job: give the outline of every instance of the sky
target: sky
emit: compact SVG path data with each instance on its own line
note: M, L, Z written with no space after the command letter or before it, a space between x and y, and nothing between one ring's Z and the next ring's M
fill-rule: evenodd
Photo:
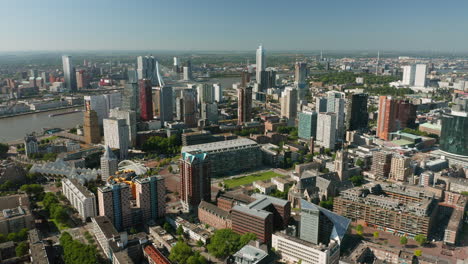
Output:
M205 51L254 50L260 43L268 50L302 51L319 50L383 50L468 52L468 0L462 0L321 0L126 0L0 0L0 51L37 51L126 50L158 50Z

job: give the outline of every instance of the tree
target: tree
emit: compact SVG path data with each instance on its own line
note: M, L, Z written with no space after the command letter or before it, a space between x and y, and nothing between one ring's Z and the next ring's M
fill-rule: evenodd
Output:
M91 245L87 245L82 243L77 240L73 240L72 236L68 232L63 232L59 240L60 244L63 249L63 259L66 264L88 264L99 263L98 258L98 254L95 246Z
M379 232L375 231L373 234L373 237L376 239L380 238L379 237Z
M350 176L350 181L352 182L354 186L361 186L364 182L364 177L361 175L356 175L351 177Z
M256 234L255 234L248 232L249 233L244 233L246 234L241 235L240 240L240 248L241 248L249 243L250 241L255 240L256 240L257 237Z
M49 210L51 205L59 202L57 198L54 193L50 192L48 192L44 195L43 202L44 208L47 210Z
M44 192L44 188L39 184L25 184L20 187L20 190L27 193L30 196L40 197Z
M400 239L400 243L402 246L406 246L406 245L408 242L408 240L406 236L402 236Z
M170 232L172 231L172 226L167 222L166 221L163 225L164 230L169 233Z
M131 227L129 231L130 234L136 234L137 233L137 229L135 227Z
M191 248L188 244L183 241L178 241L172 248L170 252L169 259L174 262L176 262L180 264L186 264L188 259L193 253L193 252Z
M207 246L208 251L214 256L219 258L223 258L234 253L240 249L240 235L234 232L230 229L218 229L211 238L210 242Z
M358 235L362 235L363 233L363 226L359 224L359 225L356 226L356 231Z
M174 167L170 166L169 165L168 170L171 174L173 172L173 168Z
M29 247L27 243L23 241L23 242L18 243L18 244L15 249L16 253L16 256L19 257L23 256L27 254L29 250Z
M198 240L197 242L197 246L200 247L202 247L204 244L202 240Z
M419 249L414 251L414 255L417 257L422 256L422 251Z
M427 237L421 234L419 234L415 236L414 239L417 243L421 246L427 242Z
M361 159L357 159L356 164L355 162L356 166L361 167L365 166L364 165L364 161Z
M324 208L330 210L334 209L333 208L333 206L334 202L333 197L329 197L327 200L321 201L320 201L319 205Z
M179 225L176 230L176 234L180 236L184 235L184 231L182 225Z

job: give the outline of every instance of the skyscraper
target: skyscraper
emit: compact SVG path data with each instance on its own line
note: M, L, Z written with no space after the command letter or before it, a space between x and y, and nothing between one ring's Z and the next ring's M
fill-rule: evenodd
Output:
M327 98L323 97L316 97L316 104L315 106L316 112L327 112Z
M101 138L98 119L97 113L93 110L90 109L90 106L88 102L86 105L86 110L84 114L83 129L85 141L88 144L96 144L100 143L101 139Z
M180 119L184 122L186 126L190 128L197 127L197 111L196 92L192 89L183 89L182 92L181 96L177 101L178 108L177 109L178 114Z
M213 84L214 92L214 100L219 103L222 103L223 101L223 88L221 84L219 83L215 83Z
M295 126L295 120L297 116L297 89L293 87L286 87L282 94L282 97L280 98L281 108L281 116L287 118L288 120L288 126Z
M137 59L137 68L138 78L139 80L144 79L150 80L152 86L153 85L163 86L163 81L160 74L158 61L152 56L138 56Z
M132 111L124 110L120 108L115 108L110 110L109 118L113 118L120 119L125 119L127 124L129 128L129 146L131 147L136 145L136 140L137 130L136 123L137 123L136 119L137 119L135 111Z
M127 124L125 119L108 118L110 119L104 119L104 134L105 144L111 148L115 148L120 150L120 154L119 158L122 160L126 158L128 154L129 140L129 128Z
M210 184L211 176L211 170L210 163L207 159L207 153L194 153L183 152L182 157L179 162L181 180L180 183L180 194L183 207L185 211L192 211L196 208L202 200L207 201L211 201L211 188Z
M138 80L136 71L132 70L128 70L128 82L125 86L123 90L122 105L122 109L128 111L134 111L138 119L140 117L139 98L139 91Z
M342 141L344 137L345 133L345 94L341 92L332 91L328 91L330 92L327 92L327 112L331 112L336 114L336 140L338 141Z
M378 122L377 120L377 137L385 140L389 140L389 134L395 131L396 127L396 107L397 109L396 101L390 97L384 96L380 96L379 99Z
M257 50L256 53L256 79L257 83L261 83L261 73L263 70L264 72L266 68L265 59L265 52L262 46L263 45L260 45Z
M152 94L152 90L151 81L147 79L141 79L143 80L139 80L139 91L140 113L140 119L143 121L148 121L153 119L153 113Z
M135 180L136 204L142 211L143 217L143 223L145 223L149 220L156 220L164 217L165 213L165 191L164 178L160 176L151 176L144 178L139 178Z
M346 126L347 130L351 131L356 130L366 130L368 127L368 115L367 108L368 94L359 93L357 94L349 94L346 107Z
M105 151L103 155L102 155L100 159L101 175L101 180L105 182L109 179L108 178L116 173L118 169L118 160L117 158L107 144L106 146L105 144Z
M250 74L247 70L243 70L241 73L241 86L244 87L248 86L248 85L250 82Z
M336 121L337 117L336 113L324 112L326 113L319 113L317 119L317 143L323 147L328 148L332 150L335 148L336 138Z
M397 130L401 129L408 128L416 129L417 127L415 122L416 120L416 105L412 104L409 100L396 100L396 104L395 123L395 129Z
M75 92L77 90L76 77L75 69L72 64L71 60L71 56L64 55L62 58L63 70L65 83L65 87L71 91L71 92Z
M176 57L174 57L173 60L173 72L178 73L180 73L179 59Z
M210 123L212 124L214 123L215 125L218 121L218 104L216 103L202 103L201 106L201 119L205 119L206 120Z
M405 85L419 87L425 87L426 85L427 64L417 64L415 65L411 65L403 66L403 75L402 84Z
M119 183L98 188L98 193L99 215L102 216L107 216L114 225L117 230L121 231L125 228L129 227L132 223L131 214L130 201L132 198L130 187L124 183Z
M317 124L317 113L313 111L303 111L298 114L299 125L298 128L298 134L299 138L307 140L310 140L312 136L313 137L316 138Z
M237 87L238 105L238 124L241 125L246 122L250 121L252 112L252 87L239 87L238 89Z
M161 121L162 125L164 125L164 122L173 120L173 91L172 87L168 86L161 86L163 87L158 87L156 88L159 93L159 103L158 101L159 109L159 117Z
M188 60L183 68L183 79L184 81L188 81L192 80L193 76L192 75L192 67L191 62L192 61Z
M214 87L211 85L204 83L202 83L197 85L197 102L198 104L205 103L213 103L215 100L214 96L215 94Z
M307 85L306 81L307 73L307 63L305 62L296 62L295 67L295 84L298 89L298 98L301 100L305 99L305 98L307 94Z
M121 106L122 102L122 97L120 93L108 93L110 94L92 95L88 96L84 96L85 103L89 101L90 109L96 111L98 118L99 125L102 125L103 119L109 117L109 113L111 109Z
M440 149L445 152L457 155L468 156L468 98L458 98L454 100L454 104L450 113L444 113L442 116L442 124L440 140Z

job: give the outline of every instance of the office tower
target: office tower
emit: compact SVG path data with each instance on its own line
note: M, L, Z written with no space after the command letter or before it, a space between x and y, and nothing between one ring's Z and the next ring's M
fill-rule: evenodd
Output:
M243 123L248 122L251 120L252 108L252 87L239 87L238 89L237 87L238 105L238 125L242 125Z
M264 86L262 82L262 84L264 88L264 91L269 88L273 88L276 87L276 73L277 73L275 69L270 68L265 71L266 76L265 77L265 82Z
M368 114L367 110L368 94L359 93L357 94L349 94L346 109L346 127L348 131L361 130L367 130L368 126Z
M389 178L395 181L404 182L406 182L409 176L411 176L412 170L411 166L410 168L411 162L411 158L400 155L393 155L392 159L391 160L391 165L390 169Z
M249 85L250 81L250 73L247 71L245 70L241 72L241 87L245 87Z
M115 148L120 150L120 155L119 157L121 161L126 158L128 154L129 140L129 128L127 124L125 119L108 118L110 119L104 119L104 134L105 144L111 148Z
M118 160L108 145L105 145L105 151L103 155L102 155L100 159L101 175L101 180L105 182L107 182L107 181L109 177L114 175L118 170Z
M152 56L138 56L137 59L137 68L138 80L140 80L145 79L150 81L150 86L153 85L163 86L163 81L159 72L159 65L157 60Z
M262 46L263 45L260 45L257 50L256 53L256 81L257 83L261 83L261 71L265 71L266 67L265 60L265 52Z
M88 74L85 70L78 70L80 71L76 71L76 75L77 89L79 89L88 88L90 84L90 78Z
M222 103L223 101L223 88L221 84L219 83L215 83L213 84L214 92L214 100L218 103Z
M341 92L332 91L328 91L330 92L327 92L327 112L331 112L336 114L337 119L336 120L336 140L338 141L342 141L344 137L345 133L345 94Z
M198 104L205 103L212 103L215 101L214 94L214 87L211 85L204 83L197 85L197 102Z
M313 111L303 111L298 114L298 118L299 122L298 127L298 134L299 138L307 140L310 140L311 137L316 137L317 125L317 113Z
M65 87L71 91L71 92L75 92L77 90L76 81L76 73L71 61L71 56L66 56L65 54L62 58L63 70L64 75Z
M139 89L136 71L130 70L128 72L128 82L124 87L122 95L122 109L128 111L134 111L138 119L140 117L139 96Z
M124 110L120 108L115 108L110 110L109 118L113 118L120 119L125 119L127 124L129 128L129 147L132 147L136 145L137 125L136 127L137 120L136 122L137 118L135 111L132 111Z
M84 186L76 179L71 179L65 178L61 181L62 185L62 192L64 196L68 199L73 207L77 210L79 215L85 220L89 217L95 217L97 214L97 208L96 199L95 195Z
M413 104L407 100L396 100L396 104L395 123L395 129L398 130L405 128L409 128L416 129L417 127L415 122L416 120L416 105Z
M385 140L389 140L389 134L395 131L396 127L396 115L397 109L396 101L390 97L384 96L380 96L379 99L378 122L377 120L377 137Z
M148 121L153 119L153 112L152 95L152 91L151 80L147 79L142 79L140 80L139 81L139 92L140 114L140 119L143 121Z
M218 107L217 103L210 103L212 104L206 103L202 103L201 106L201 119L204 119L208 121L212 124L216 124L218 121Z
M132 224L130 202L132 198L131 190L129 186L125 183L119 183L117 184L109 185L102 187L98 187L98 193L99 215L108 217L113 224L117 230L122 231L128 227Z
M29 70L28 75L29 77L33 77L34 79L38 77L38 70L34 69L30 69L32 70Z
M25 153L28 157L32 154L38 153L39 152L39 148L38 144L37 139L32 133L31 135L27 135L24 139Z
M327 98L323 97L316 97L316 104L315 106L316 112L320 113L321 112L327 112Z
M383 151L377 151L373 153L372 158L371 173L374 177L376 179L387 179L390 172L392 157L392 153L387 152Z
M468 98L458 98L453 102L455 103L452 107L451 112L442 114L442 124L440 140L440 149L445 152L457 155L468 156Z
M207 201L211 201L211 188L210 184L211 176L211 168L210 163L207 159L206 153L190 152L182 152L182 157L179 162L180 174L180 187L179 191L183 207L185 211L192 211L197 208L202 200Z
M327 112L323 113L318 113L317 122L317 137L316 139L318 144L324 147L332 150L335 148L336 138L336 123L337 115L334 113L330 113Z
M136 203L137 207L141 209L143 215L142 217L143 223L147 223L147 221L151 220L155 220L163 218L165 214L165 189L164 178L160 176L151 176L144 178L137 178L135 181L136 199Z
M192 89L183 89L182 92L181 97L176 100L176 104L178 119L184 122L185 125L190 128L197 127L197 113L196 92Z
M96 111L90 109L90 107L89 103L86 103L86 110L84 114L83 129L85 142L88 144L97 144L101 142L101 138L99 125L98 118Z
M415 68L414 86L419 87L424 87L426 86L426 82L427 66L426 64L417 64Z
M158 99L159 117L161 121L162 125L164 125L164 122L171 121L173 121L173 88L169 86L163 86L161 87L156 87L156 90Z
M338 175L338 177L340 180L341 181L347 180L349 176L348 173L348 160L347 151L343 150L336 152L336 155L334 163L335 171Z
M179 61L177 57L174 57L173 60L173 72L178 73L180 73Z
M321 243L327 245L333 240L340 244L344 236L347 232L348 227L351 222L351 220L307 201L301 198L301 216L299 234L300 239L304 240L317 245Z
M191 62L189 59L186 63L186 66L183 67L183 79L184 81L188 81L192 80L193 76L192 75L192 67Z
M307 94L307 89L308 89L306 81L307 73L307 63L305 62L296 62L295 67L295 85L298 89L298 97L300 100L304 100Z
M288 126L295 126L295 120L297 116L297 89L296 89L292 87L286 87L282 94L282 97L280 98L281 108L281 116L287 118L288 120Z

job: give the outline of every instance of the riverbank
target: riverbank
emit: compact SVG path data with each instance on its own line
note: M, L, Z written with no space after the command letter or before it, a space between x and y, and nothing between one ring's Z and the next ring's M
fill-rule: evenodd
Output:
M66 109L74 108L79 107L83 107L83 104L78 105L68 106L56 108L51 109L41 110L26 112L0 116L0 119L11 118L19 116L29 115L36 114L40 113L49 112Z

